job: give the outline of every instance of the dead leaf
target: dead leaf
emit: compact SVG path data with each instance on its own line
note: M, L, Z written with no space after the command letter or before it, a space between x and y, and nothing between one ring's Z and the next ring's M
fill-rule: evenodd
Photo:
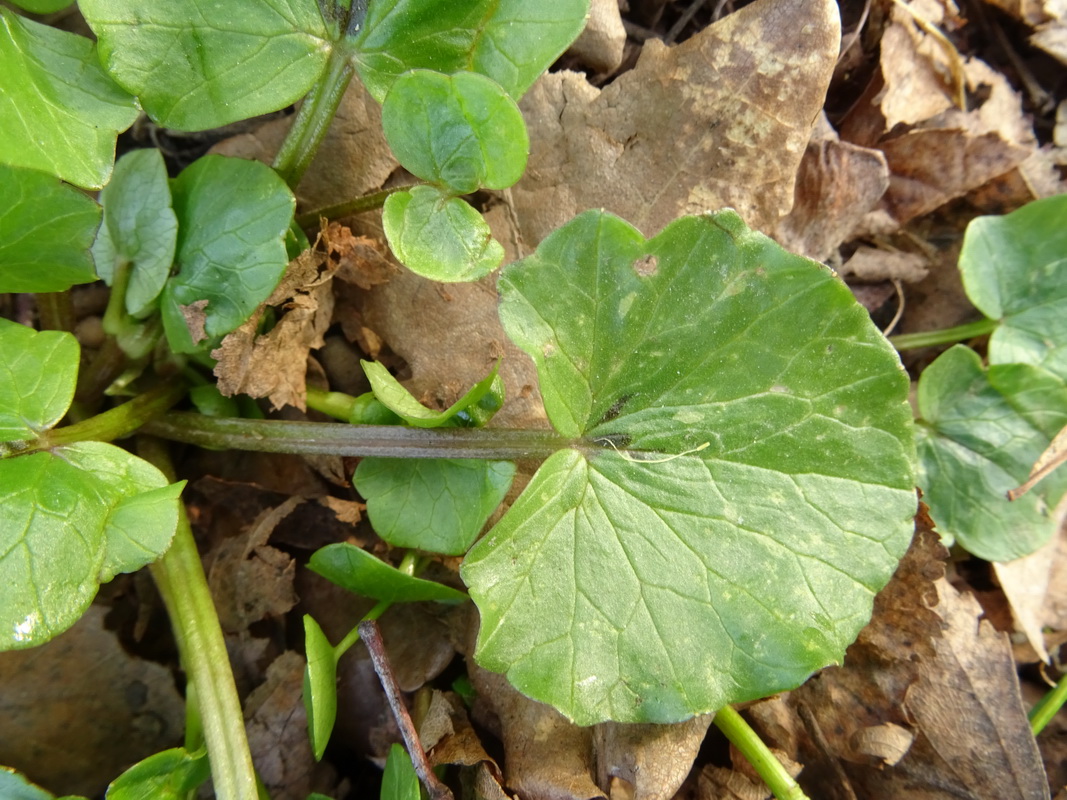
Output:
M568 52L578 58L596 72L609 73L617 69L622 63L626 37L620 13L618 0L591 0L586 26L578 38L571 46Z
M635 800L670 800L688 775L714 715L701 715L681 723L670 725L604 723L595 726L593 740L598 782L600 786L606 788L618 781L625 781Z
M933 35L922 30L913 15L894 5L892 16L893 21L883 33L880 44L880 68L886 86L879 96L879 106L884 117L886 130L892 130L898 123L912 125L928 120L953 106L953 76L946 51ZM938 14L936 9L915 10L915 14L920 14L932 24L940 24L942 15Z
M206 315L205 311L210 301L203 298L188 305L179 305L178 307L189 332L191 340L194 345L207 339L206 328Z
M1039 457L1033 466L1027 480L1022 486L1008 491L1008 499L1013 500L1022 496L1042 480L1067 461L1067 426L1063 427L1056 435Z
M526 175L512 190L524 240L533 246L578 212L599 207L615 212L650 236L679 215L732 206L755 228L770 229L792 205L797 166L821 107L839 50L840 30L837 4L828 0L758 0L671 49L653 39L646 42L636 66L600 91L575 72L543 75L521 102L530 132L531 152Z
M0 653L0 763L22 771L48 790L59 794L102 795L107 784L133 763L163 749L181 745L184 722L184 703L176 691L172 673L161 665L132 657L123 648L115 634L104 628L105 608L94 604L72 628L41 647Z
M767 800L772 797L771 793L763 782L728 768L711 765L706 765L701 772L698 785L699 800Z
M844 277L853 276L863 281L899 280L909 283L913 283L923 280L929 273L928 260L920 254L865 246L860 246L838 272Z

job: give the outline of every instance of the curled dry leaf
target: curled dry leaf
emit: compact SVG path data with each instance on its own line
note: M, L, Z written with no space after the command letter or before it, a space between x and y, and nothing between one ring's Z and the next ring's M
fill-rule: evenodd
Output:
M690 771L699 749L714 715L700 715L684 722L670 725L602 723L594 727L593 739L599 786L607 788L619 782L624 782L634 800L671 800Z

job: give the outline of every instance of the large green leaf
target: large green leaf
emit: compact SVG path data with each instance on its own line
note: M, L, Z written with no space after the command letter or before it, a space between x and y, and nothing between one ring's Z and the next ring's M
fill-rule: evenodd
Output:
M76 339L70 333L54 331L38 331L0 318L0 442L34 439L38 434L58 423L65 414L72 401L76 384L80 349Z
M130 269L129 282L125 298L126 311L139 317L152 309L168 277L174 259L177 236L177 219L172 208L169 181L161 152L155 149L142 149L128 153L117 162L112 180L99 195L104 211L103 221L93 249L98 275L109 285L113 284L116 270L125 265Z
M947 351L923 371L919 381L918 396L920 420L917 430L917 445L920 458L920 485L942 538L949 544L956 541L970 552L989 561L1008 561L1029 554L1047 542L1057 528L1051 509L1064 492L1063 475L1045 480L1035 490L1012 502L1005 494L1025 482L1034 463L1057 430L1067 422L1067 385L1040 368L1025 364L995 365L985 370L977 353L963 346L956 346Z
M169 485L157 468L115 446L98 442L83 442L46 451L0 460L0 631L0 651L39 645L70 627L94 598L99 584L118 572L136 569L163 554L177 523L177 496L184 484ZM130 541L133 536L141 546L135 548ZM140 497L144 493L151 494L147 502Z
M499 266L504 257L503 247L493 238L488 225L480 214L466 202L434 186L420 185L410 190L390 194L383 207L383 226L391 248L399 260L412 271L424 277L441 282L474 281L486 275Z
M1042 366L1067 381L1067 194L1033 202L1008 215L977 218L968 225L959 262L965 288L971 301L989 318L1002 321L988 344L991 364L1023 363Z
M166 283L161 302L165 331L172 348L181 353L201 349L242 324L276 287L288 263L285 240L296 202L291 192L275 171L258 162L208 154L187 168L172 183L173 202L179 225L176 261L180 272ZM205 342L194 339L183 312L206 301L202 311Z
M478 72L493 79L516 101L584 29L589 0L464 0L374 0L369 6L363 29L355 40L357 70L371 94L381 103L395 79L409 69L423 68L449 73L465 70Z
M172 0L146 3L139 0L79 0L80 9L99 40L102 60L115 80L139 98L146 112L161 125L182 130L204 130L279 109L296 101L309 90L322 71L331 47L317 0L225 0L208 4L195 0Z
M529 146L524 120L515 102L492 80L476 73L464 72L448 75L428 70L413 70L397 78L389 92L382 107L382 126L391 149L401 164L419 178L443 186L456 195L470 193L480 188L504 189L518 181L525 169Z
M897 356L844 285L823 266L787 253L729 212L679 219L650 240L610 213L588 211L546 238L534 255L508 267L501 278L501 317L508 333L535 361L548 416L558 431L586 443L550 456L503 519L468 553L461 572L482 615L476 658L532 697L551 704L575 721L669 722L795 686L825 664L837 662L869 617L875 593L887 582L909 542L916 505L908 382Z
M100 188L108 181L114 160L116 135L130 126L138 115L135 99L115 85L99 66L95 47L89 39L22 18L0 7L0 73L3 77L3 89L0 93L0 162L42 170L84 188Z
M90 250L100 219L100 207L88 197L49 174L35 170L0 164L0 292L43 292L64 291L73 285L92 282L97 279Z

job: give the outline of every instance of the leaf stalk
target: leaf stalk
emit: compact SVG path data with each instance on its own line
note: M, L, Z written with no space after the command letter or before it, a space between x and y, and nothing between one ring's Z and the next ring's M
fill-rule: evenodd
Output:
M991 333L998 327L1000 321L989 319L984 319L945 329L897 335L889 337L889 341L898 351L949 344L953 344Z
M808 800L807 796L781 763L737 711L732 706L725 706L716 713L714 723L749 762L778 800Z

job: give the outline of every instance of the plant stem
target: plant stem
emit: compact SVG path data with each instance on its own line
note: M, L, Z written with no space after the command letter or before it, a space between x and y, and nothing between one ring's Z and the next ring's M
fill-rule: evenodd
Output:
M350 419L356 404L356 398L346 393L321 390L311 386L306 386L306 401L308 408L333 417L341 421L346 422Z
M294 191L314 158L354 73L348 48L336 43L331 52L322 76L305 98L281 147L275 158L272 166Z
M187 412L171 412L144 427L145 432L163 438L209 447L300 454L328 454L365 457L370 456L402 458L465 458L498 459L546 458L561 449L572 448L590 452L603 452L603 447L594 443L568 439L550 431L538 430L457 428L422 429L397 426L347 425L334 423L296 422L209 417Z
M165 555L150 567L171 620L182 663L190 683L195 686L195 693L210 761L214 790L219 800L258 800L258 791L241 708L222 632L184 506L179 503L179 519L173 542ZM141 455L163 471L169 480L174 480L173 468L164 447L157 440L141 440L139 451Z
M39 325L42 330L55 330L73 332L75 326L74 313L69 290L61 292L39 293L35 294Z
M335 659L340 659L354 644L360 640L359 623L334 647ZM411 550L406 553L400 565L398 565L398 570L410 576L414 576L418 571L419 559L415 551ZM381 600L362 617L360 622L373 621L378 619L393 605L392 601Z
M164 383L115 408L68 426L50 430L41 436L36 448L41 449L83 441L110 441L128 436L154 417L166 411L185 395L186 388L180 383Z
M299 226L306 229L316 226L320 218L336 219L375 209L382 207L389 196L394 193L409 190L420 184L407 184L389 188L333 205L297 215L296 221Z
M1032 731L1036 737L1067 701L1067 674L1065 674L1053 689L1044 696L1031 710L1028 715Z
M956 343L987 334L992 333L1000 323L996 320L983 319L978 321L944 329L891 336L888 341L898 350L902 350Z
M715 714L714 723L751 764L767 786L779 800L807 800L807 796L765 744L735 709L726 705Z

